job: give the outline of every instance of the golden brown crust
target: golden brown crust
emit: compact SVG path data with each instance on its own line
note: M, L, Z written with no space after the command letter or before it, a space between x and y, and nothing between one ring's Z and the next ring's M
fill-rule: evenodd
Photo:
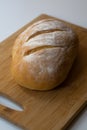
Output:
M64 81L67 76L75 58L77 54L78 46L78 39L74 31L65 25L65 24L54 19L45 19L34 23L22 33L19 36L16 40L13 48L12 57L12 74L15 79L20 85L31 89L40 90L48 90L53 88L57 86Z

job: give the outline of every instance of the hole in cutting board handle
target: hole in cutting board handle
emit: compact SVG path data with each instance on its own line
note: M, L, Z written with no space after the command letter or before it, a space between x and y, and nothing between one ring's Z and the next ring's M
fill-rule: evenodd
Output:
M9 98L6 96L2 94L0 94L0 104L14 110L19 111L23 111L23 107Z
M21 128L22 127L17 126L13 123L9 121L4 118L0 117L0 130L25 130Z

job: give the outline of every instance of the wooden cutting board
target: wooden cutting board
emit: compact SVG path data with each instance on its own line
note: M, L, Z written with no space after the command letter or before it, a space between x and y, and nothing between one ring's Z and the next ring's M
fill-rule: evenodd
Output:
M50 17L52 16L42 15L41 15L38 17L30 23L28 24L18 31L5 40L0 45L0 93L2 94L21 105L24 109L22 112L13 110L4 106L0 105L0 115L5 118L20 126L25 130L61 130L66 128L67 126L74 118L83 108L87 103L87 29L82 28L80 27L66 22L66 24L73 28L77 33L78 34L80 43L78 56L67 78L58 88L54 89L55 90L40 92L42 91L32 91L17 85L13 78L12 78L10 70L11 60L11 53L14 41L16 38L20 33L34 22L38 20Z

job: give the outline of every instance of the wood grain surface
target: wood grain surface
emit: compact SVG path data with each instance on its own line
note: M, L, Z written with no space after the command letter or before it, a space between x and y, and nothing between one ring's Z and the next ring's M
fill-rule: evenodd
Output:
M11 74L10 70L11 62L11 54L14 41L18 35L34 22L38 20L50 17L52 16L44 15L45 14L41 15L31 22L15 33L5 40L0 45L0 94L10 98L12 100L16 102L22 106L24 110L22 111L16 111L1 105L0 106L0 116L1 116L7 119L20 126L25 130L61 130L66 128L67 126L81 110L87 103L87 29L82 28L80 27L66 22L66 24L73 28L77 33L79 37L80 44L79 45L79 50L77 58L66 80L57 88L53 90L49 91L42 91L44 92L39 91L35 91L29 90L18 85L12 77Z

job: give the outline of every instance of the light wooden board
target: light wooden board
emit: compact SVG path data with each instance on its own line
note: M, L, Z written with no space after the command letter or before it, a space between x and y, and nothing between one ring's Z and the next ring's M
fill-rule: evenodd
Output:
M11 60L11 54L12 48L14 41L19 34L26 28L31 25L31 23L40 19L42 19L50 17L50 16L45 15L41 15L32 22L28 24L21 29L5 40L0 45L0 93L18 103L24 108L23 112L16 111L8 108L4 106L0 105L0 115L20 126L24 128L22 129L29 130L59 130L63 129L67 126L86 104L87 102L87 29L82 28L78 26L68 23L66 23L76 31L79 37L80 44L79 47L79 51L78 56L66 80L58 88L54 89L55 90L40 92L42 91L32 91L17 85L13 78L12 78L10 70Z

